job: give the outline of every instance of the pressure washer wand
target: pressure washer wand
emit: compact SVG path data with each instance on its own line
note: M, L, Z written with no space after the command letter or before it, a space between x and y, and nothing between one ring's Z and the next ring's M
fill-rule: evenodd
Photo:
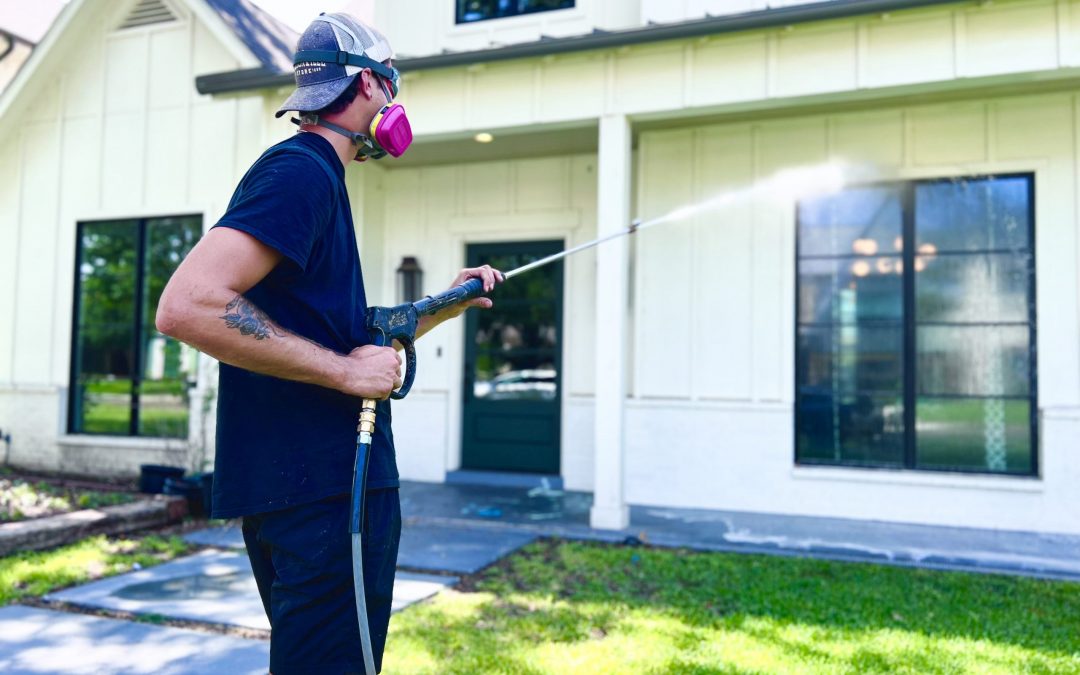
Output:
M619 237L633 234L644 227L648 227L651 223L643 223L640 219L632 222L628 228L622 229L594 240L562 251L504 273L504 278L507 279L557 261L579 252L595 247L601 244Z

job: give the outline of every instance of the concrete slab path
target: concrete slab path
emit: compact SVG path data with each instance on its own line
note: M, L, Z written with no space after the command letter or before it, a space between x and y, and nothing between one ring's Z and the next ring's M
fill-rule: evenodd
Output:
M269 660L269 641L243 639L189 630L19 606L0 607L0 671L6 675L31 675L62 673L75 675L108 673L112 675L142 674L167 675L204 675L210 673L226 673L230 675L265 674Z
M223 551L211 549L147 569L116 576L44 596L47 601L60 601L84 607L160 615L170 618L196 621L263 630L270 628L246 554L236 551ZM397 611L433 595L458 581L456 577L427 575L399 572L395 585L393 610Z
M409 523L403 526L398 559L398 567L413 570L460 574L473 574L537 538L535 533L498 530L474 527L425 525L421 523ZM229 549L244 549L243 535L238 525L229 524L192 532L183 538L190 543Z
M495 531L527 532L543 536L615 542L638 536L651 544L705 550L802 556L961 571L998 573L1080 581L1080 537L1075 536L770 514L631 506L631 526L621 531L600 531L588 527L591 494L539 487L528 489L511 487L401 482L402 511L407 526L486 528Z

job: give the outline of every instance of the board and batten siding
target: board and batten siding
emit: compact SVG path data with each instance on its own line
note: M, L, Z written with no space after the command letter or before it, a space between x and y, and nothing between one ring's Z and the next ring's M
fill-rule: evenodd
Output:
M176 454L178 443L144 439L109 442L64 438L70 364L76 223L89 220L199 213L209 228L223 212L238 178L264 147L272 128L263 120L264 104L261 98L214 99L196 94L194 76L248 66L221 43L220 36L195 16L172 5L177 21L117 31L129 3L85 2L5 114L0 131L0 241L6 242L0 249L0 419L13 437L11 460L24 466L104 473L117 466L132 471L131 452L143 452L142 461L186 459Z
M877 98L936 93L1022 82L1064 80L1075 77L1080 66L1080 0L1000 0L990 3L960 2L893 13L654 43L528 59L405 73L402 97L419 136L589 121L618 112L643 120L777 109L793 105L825 105ZM704 4L688 0L686 4L705 10Z
M641 233L636 241L632 394L627 413L627 496L629 503L845 517L1054 532L1080 532L1080 503L1074 498L1080 474L1080 293L1078 229L1080 94L1053 94L647 132L640 134L639 215L646 219L725 190L749 185L781 169L840 159L877 168L885 180L1013 172L1035 173L1039 405L1041 480L794 466L795 208L790 198L760 198Z
M590 154L391 170L381 173L384 200L383 265L379 297L368 296L371 304L394 302L395 271L403 256L416 255L423 270L424 293L443 291L464 264L466 244L504 241L563 240L568 247L593 239L596 229L596 158ZM442 481L445 471L460 468L461 411L464 350L462 321L442 325L417 343L418 376L407 401L394 405L394 425L400 471L404 478ZM595 298L595 255L588 251L568 260L565 269L561 469L566 485L573 489L592 490L592 457L593 329ZM365 267L365 279L372 278Z

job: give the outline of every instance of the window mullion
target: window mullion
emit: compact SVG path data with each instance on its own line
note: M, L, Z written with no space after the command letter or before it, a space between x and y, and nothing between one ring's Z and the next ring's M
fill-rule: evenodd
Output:
M910 469L916 468L916 389L917 385L916 312L916 286L915 263L916 253L915 218L915 182L907 182L903 189L902 223L903 305L904 332L903 345L903 399L904 421L904 467Z
M130 436L139 436L140 421L139 419L141 382L143 366L143 338L142 333L144 321L146 256L147 232L147 219L142 219L138 221L135 291L134 295L135 303L134 322L134 359L131 382L131 401Z

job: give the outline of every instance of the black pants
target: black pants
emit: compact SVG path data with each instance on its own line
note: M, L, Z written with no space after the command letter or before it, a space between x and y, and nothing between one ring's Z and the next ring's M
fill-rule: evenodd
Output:
M276 675L363 673L363 659L353 589L348 496L341 496L310 504L243 518L244 539L261 598L271 625L270 671ZM398 489L380 489L367 493L363 539L364 584L375 664L380 671L389 622L401 524Z

